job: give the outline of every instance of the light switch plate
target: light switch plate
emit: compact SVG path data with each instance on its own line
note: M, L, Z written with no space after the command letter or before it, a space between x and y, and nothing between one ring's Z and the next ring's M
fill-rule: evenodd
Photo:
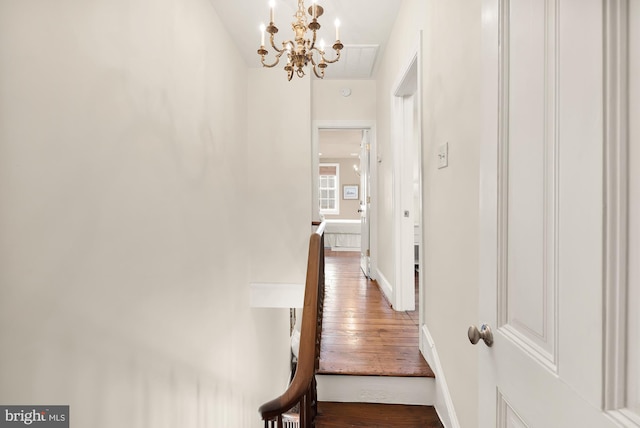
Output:
M448 142L439 146L438 149L437 155L438 159L438 169L444 168L448 166Z

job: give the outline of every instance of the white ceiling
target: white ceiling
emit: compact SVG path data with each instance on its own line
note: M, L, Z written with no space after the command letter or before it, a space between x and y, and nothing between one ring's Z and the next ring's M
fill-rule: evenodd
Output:
M375 72L377 62L381 57L402 0L318 0L318 4L324 8L324 14L318 20L321 26L318 37L325 40L326 44L327 57L332 58L330 47L335 39L335 29L334 22L336 18L341 19L340 38L345 47L342 52L342 58L336 64L329 64L325 73L325 79L367 79L372 77ZM249 67L261 67L260 58L257 53L260 43L260 24L268 25L269 15L268 0L210 0L225 26L244 58ZM286 39L290 39L293 34L290 23L294 20L293 16L297 8L297 0L276 0L275 15L275 25L280 29L276 36L276 46ZM272 50L266 58L273 60L274 56ZM312 0L306 0L305 9L310 6ZM283 64L276 67L282 68Z

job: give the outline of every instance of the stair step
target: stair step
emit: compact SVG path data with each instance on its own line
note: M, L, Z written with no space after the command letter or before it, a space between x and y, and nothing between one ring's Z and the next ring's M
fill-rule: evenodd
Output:
M350 427L385 428L444 428L433 406L420 406L389 404L353 403L319 402L317 415L315 421L315 428Z
M435 378L426 377L365 376L343 375L316 375L318 396L318 401L394 404L423 405L434 405L436 396Z

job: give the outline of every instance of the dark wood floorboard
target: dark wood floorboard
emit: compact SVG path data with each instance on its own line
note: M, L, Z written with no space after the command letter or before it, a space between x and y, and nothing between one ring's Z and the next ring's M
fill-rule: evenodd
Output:
M315 428L352 427L383 428L444 428L432 406L417 406L382 404L343 403L321 402L317 404L319 413L315 420Z
M419 332L418 325L418 311L400 312L393 310L381 291L377 283L366 278L360 269L360 254L352 252L335 252L327 250L325 254L325 279L326 283L319 373L328 374L434 377L433 372L424 359L418 349Z

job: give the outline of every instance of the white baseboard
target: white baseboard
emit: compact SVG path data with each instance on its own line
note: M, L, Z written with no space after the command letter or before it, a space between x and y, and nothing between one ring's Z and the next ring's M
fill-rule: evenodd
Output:
M389 302L392 302L392 305L394 305L393 294L393 288L391 284L378 268L376 271L376 280L381 289Z
M445 428L460 428L460 426L448 388L434 341L426 325L423 325L420 331L422 338L421 342L423 346L422 352L427 362L433 371L436 377L436 389L435 408Z

